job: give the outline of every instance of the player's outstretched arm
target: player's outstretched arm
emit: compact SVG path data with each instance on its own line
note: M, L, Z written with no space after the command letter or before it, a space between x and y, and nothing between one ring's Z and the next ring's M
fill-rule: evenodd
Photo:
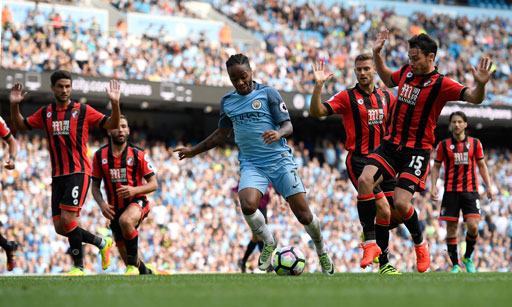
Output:
M111 115L107 120L104 125L104 129L115 129L119 127L120 115L121 114L120 107L120 100L121 92L120 83L116 80L111 80L108 88L106 88L106 91L112 106L112 111Z
M309 111L311 116L317 118L329 115L329 110L322 104L321 99L321 93L324 83L331 78L332 78L333 74L331 73L326 73L324 70L324 63L325 62L321 61L313 64L313 72L314 76L315 84L313 92Z
M441 163L437 162L434 162L434 164L431 170L431 197L432 201L437 201L438 199L437 181L438 181L440 171Z
M491 182L487 166L485 159L481 159L477 161L477 163L480 174L481 175L483 180L486 187L486 191L487 197L489 200L493 200L494 196L492 191Z
M15 160L17 153L17 149L18 145L16 140L13 135L10 135L8 139L6 141L8 145L9 149L9 155L7 161L5 161L4 166L5 168L9 170L13 170L15 167Z
M392 76L392 72L385 63L384 57L381 55L381 51L386 41L389 37L389 31L386 29L377 34L377 37L374 43L372 51L373 51L373 58L376 70L380 78L386 86L390 88L397 86L393 82L391 76Z
M293 132L293 126L290 120L286 120L280 124L280 129L276 131L277 130L271 130L265 131L262 135L265 144L270 144L274 142L279 141L282 137L286 137L290 136Z
M180 160L193 157L196 155L209 150L213 148L226 142L230 134L231 134L232 128L218 128L205 139L198 144L192 147L181 147L177 148L172 152L177 152Z
M113 207L108 204L103 198L102 194L101 193L101 180L96 178L93 178L91 191L92 189L92 194L95 200L99 205L103 215L108 219L111 220L114 218L115 213Z
M25 125L24 118L20 111L19 105L26 96L27 92L23 92L23 87L21 83L17 83L11 88L9 98L10 104L11 120L13 124L18 131L23 131L28 130L28 127Z
M473 104L478 104L482 103L485 97L485 86L491 77L493 64L490 58L486 57L482 57L479 62L476 68L474 67L471 68L475 83L474 87L470 89L465 91L463 96L463 100Z

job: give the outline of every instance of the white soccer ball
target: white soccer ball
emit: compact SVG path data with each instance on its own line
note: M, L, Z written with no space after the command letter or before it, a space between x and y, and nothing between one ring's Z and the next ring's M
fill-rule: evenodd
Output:
M295 276L300 275L304 271L306 264L306 260L304 254L300 250L295 247L291 246L285 246L287 247L278 248L274 253L272 260L272 265L275 271L278 275L285 276L290 275Z

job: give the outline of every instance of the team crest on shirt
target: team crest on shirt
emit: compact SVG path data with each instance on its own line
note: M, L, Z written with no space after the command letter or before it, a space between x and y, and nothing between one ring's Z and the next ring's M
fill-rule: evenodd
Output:
M360 98L361 99L357 99L357 103L360 105L362 105L364 103L364 99Z
M80 112L79 109L73 109L72 112L72 116L73 118L77 118Z
M108 163L107 159L102 159L102 164L105 165Z
M132 166L133 164L133 157L129 157L128 159L127 157L127 165L128 165Z
M452 149L453 151L455 147L452 143L450 146L451 151Z
M406 76L407 78L411 78L413 75L414 74L410 71L411 72L408 72Z
M261 109L262 105L261 101L259 100L254 100L252 103L252 107L254 110L258 110Z
M470 147L470 143L466 143L466 147L469 151Z
M124 183L128 182L127 177L127 169L125 168L116 168L112 169L109 169L110 174L110 178L113 183Z
M47 112L47 118L51 118L52 114L51 112Z

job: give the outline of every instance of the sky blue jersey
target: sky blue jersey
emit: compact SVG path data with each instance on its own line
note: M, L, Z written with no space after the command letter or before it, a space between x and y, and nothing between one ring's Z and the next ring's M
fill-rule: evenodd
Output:
M284 137L278 141L268 145L264 143L262 135L266 130L278 130L282 122L291 120L285 103L276 89L254 82L254 88L252 92L247 95L241 95L234 91L227 94L222 98L221 103L219 126L221 128L233 128L236 143L239 149L239 158L241 165L248 164L260 167L271 166L284 157L290 156L291 150Z

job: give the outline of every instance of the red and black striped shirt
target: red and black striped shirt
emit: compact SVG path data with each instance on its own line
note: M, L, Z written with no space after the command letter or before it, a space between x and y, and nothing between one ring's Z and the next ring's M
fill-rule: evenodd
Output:
M444 163L445 167L444 183L446 192L478 192L478 180L476 172L476 162L484 158L484 154L482 144L477 138L467 137L460 142L453 138L449 138L442 141L437 145L435 162Z
M93 169L92 176L94 180L103 180L109 204L114 206L117 209L122 209L129 205L132 199L124 199L116 193L117 189L122 185L133 186L140 186L144 184L143 179L148 179L156 173L149 159L143 150L129 143L123 152L118 157L114 156L111 144L106 144L96 151L93 160ZM142 199L146 199L146 195L137 195L132 198Z
M89 134L89 127L93 126L102 127L106 121L107 117L90 106L76 102L71 102L66 106L60 107L55 103L50 104L39 109L33 114L25 119L25 125L30 129L36 128L45 130L47 136L52 168L52 176L54 177L67 175L75 173L82 173L91 174L91 168L90 161L87 155L88 151L87 145Z
M334 95L324 104L328 109L330 114L341 114L346 132L346 139L345 146L348 151L358 154L366 155L374 151L380 144L381 140L386 133L389 116L388 115L395 104L396 99L389 91L375 87L374 91L369 95L356 84L355 87L342 91Z
M391 115L390 129L385 137L385 139L396 145L401 145L408 148L432 150L435 140L435 136L434 131L440 114L442 109L448 101L455 101L462 100L463 95L466 88L457 82L439 73L435 70L429 74L416 76L412 73L410 65L405 65L400 70L393 72L391 79L394 84L398 86L398 93L396 105Z
M11 135L11 132L6 123L2 117L0 117L0 137L4 139L4 140L8 140Z

